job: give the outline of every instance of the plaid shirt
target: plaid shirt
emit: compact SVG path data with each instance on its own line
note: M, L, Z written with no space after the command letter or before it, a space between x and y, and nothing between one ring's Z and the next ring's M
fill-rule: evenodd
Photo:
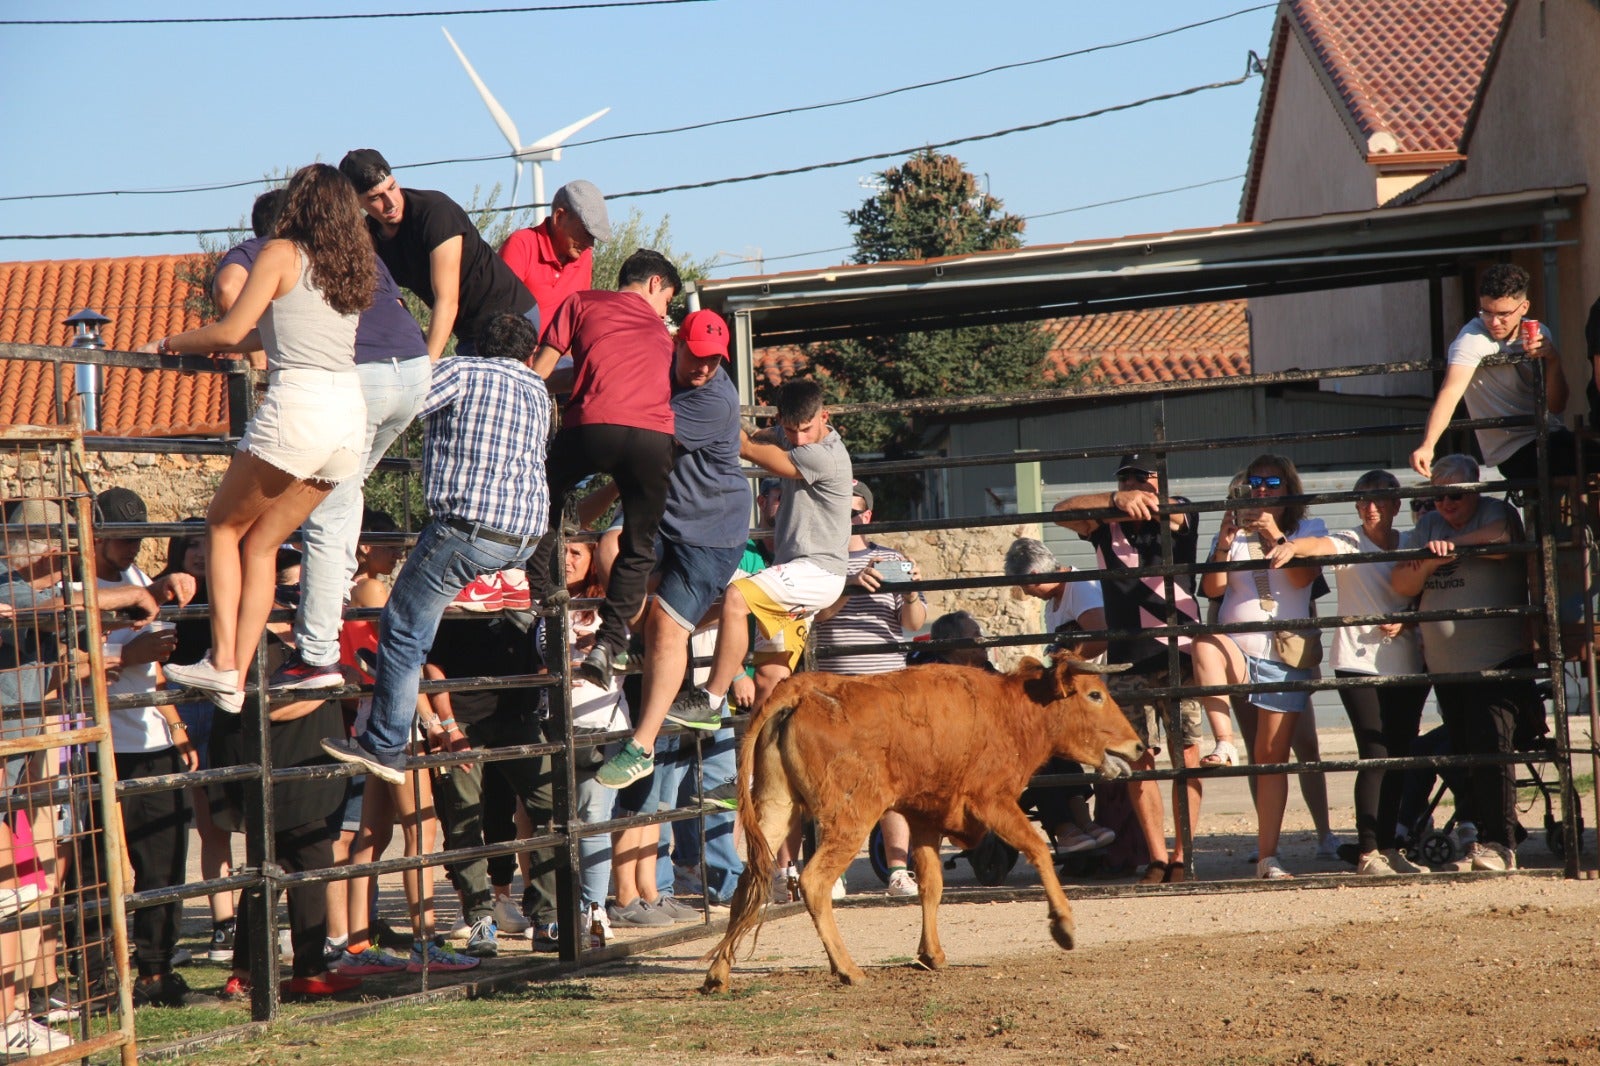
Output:
M426 429L423 470L426 501L434 520L452 516L481 524L507 535L538 537L548 530L549 500L545 469L545 454L550 425L550 402L543 379L522 363L510 359L456 356L440 360L433 369L431 386L423 407Z

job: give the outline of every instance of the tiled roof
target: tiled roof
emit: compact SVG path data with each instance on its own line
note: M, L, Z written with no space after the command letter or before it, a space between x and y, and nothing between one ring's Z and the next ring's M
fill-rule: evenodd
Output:
M1507 10L1506 0L1290 0L1287 6L1359 129L1368 136L1390 133L1399 152L1461 151L1466 123L1481 84L1490 52Z
M1505 0L1282 0L1274 29L1241 202L1240 219L1252 220L1282 69L1293 47L1302 47L1310 55L1366 158L1373 164L1411 154L1435 156L1431 164L1443 167L1464 152L1473 113L1509 6Z
M154 339L201 325L200 315L185 307L193 287L179 273L194 266L200 257L167 255L105 259L0 263L0 342L54 345L70 344L72 330L61 322L80 309L90 308L113 320L101 331L109 349L131 350ZM228 427L224 377L218 374L107 368L102 379L100 432L111 437L221 435ZM0 424L53 424L56 376L51 363L0 359ZM68 400L73 395L70 373L66 375Z
M1250 373L1249 333L1244 300L1236 300L1044 320L1039 326L1056 337L1044 369L1046 379L1055 379L1066 371L1092 362L1085 384L1110 385L1237 376ZM804 372L808 364L804 351L794 345L760 349L754 354L757 376L772 385Z

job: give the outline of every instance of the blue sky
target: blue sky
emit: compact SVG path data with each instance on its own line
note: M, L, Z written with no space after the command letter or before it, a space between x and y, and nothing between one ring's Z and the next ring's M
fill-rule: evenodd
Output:
M507 147L439 30L446 25L528 141L608 105L612 112L574 137L575 141L830 101L1148 34L1255 6L1248 0L1158 0L1118 4L1026 0L956 3L945 0L715 0L647 8L303 23L87 27L0 27L0 196L113 189L157 189L249 180L366 145L383 150L404 186L442 189L464 203L500 182L505 203L514 170L509 158L403 170L403 163L498 154ZM586 177L608 194L704 181L903 149L1076 114L1241 76L1249 50L1265 53L1273 17L1267 8L1165 38L848 106L690 132L574 147L545 170L548 193L567 179ZM1261 81L1238 85L1101 117L951 148L1012 211L1027 216L1030 245L1233 222ZM884 160L741 184L611 201L614 219L636 206L650 221L669 215L675 249L700 259L720 254L719 277L757 271L737 258L761 255L769 272L845 262L850 234L842 214L870 194L861 182L894 161ZM100 233L227 226L244 217L256 188L168 195L0 201L0 234ZM213 4L11 1L0 19L102 18L364 12L507 6L516 2L384 0ZM0 240L1 261L185 252L198 248L197 237ZM1067 209L1217 179L1234 179L1189 191L1078 211Z

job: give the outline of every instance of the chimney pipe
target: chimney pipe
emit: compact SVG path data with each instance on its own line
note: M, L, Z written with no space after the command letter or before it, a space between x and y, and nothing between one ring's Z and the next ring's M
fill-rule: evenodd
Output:
M99 401L101 381L100 365L91 363L74 364L74 388L81 399L81 417L85 431L97 431L99 427ZM113 321L91 309L84 308L66 319L63 323L75 329L70 345L73 349L102 350L106 347L101 334L101 327Z

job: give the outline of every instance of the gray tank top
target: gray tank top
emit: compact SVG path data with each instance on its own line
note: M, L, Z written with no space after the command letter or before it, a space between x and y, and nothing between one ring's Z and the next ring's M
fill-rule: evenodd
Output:
M308 259L303 250L294 246L301 266L299 276L290 290L270 303L259 323L262 342L268 357L268 370L274 372L286 369L312 369L335 372L354 372L355 334L359 314L341 314L332 308L312 280Z

